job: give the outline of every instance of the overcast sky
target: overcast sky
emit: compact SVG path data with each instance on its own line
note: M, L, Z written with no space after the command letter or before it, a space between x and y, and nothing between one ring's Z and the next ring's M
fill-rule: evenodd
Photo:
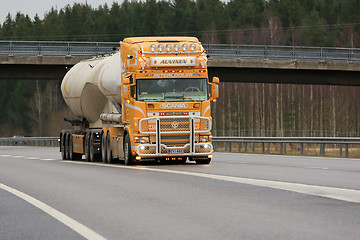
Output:
M37 13L42 20L45 13L49 11L53 7L58 9L62 8L68 4L73 5L74 2L82 3L86 2L95 8L106 3L111 6L114 1L120 3L124 0L0 0L0 23L3 23L8 13L12 13L11 14L13 18L19 11L24 14L28 14L32 19ZM228 0L222 0L225 2Z

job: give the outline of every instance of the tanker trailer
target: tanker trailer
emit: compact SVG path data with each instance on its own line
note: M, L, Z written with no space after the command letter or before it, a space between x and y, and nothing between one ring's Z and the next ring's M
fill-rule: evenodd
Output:
M81 159L84 154L86 161L94 161L101 160L106 163L112 163L117 159L124 160L126 165L148 160L171 161L184 162L188 159L199 164L210 164L213 150L211 130L212 122L210 107L210 102L215 102L219 94L218 87L219 80L216 76L209 82L207 68L207 58L204 49L196 37L137 37L124 39L120 44L120 50L108 56L98 57L80 62L70 69L63 79L61 86L62 94L67 105L74 115L74 119L69 120L75 128L71 130L62 130L60 134L60 150L63 158L72 160Z

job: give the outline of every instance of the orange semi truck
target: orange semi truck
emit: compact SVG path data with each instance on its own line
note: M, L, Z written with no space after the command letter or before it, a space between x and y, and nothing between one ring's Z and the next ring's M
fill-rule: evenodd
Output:
M62 94L66 103L74 115L74 119L68 120L75 128L71 130L62 130L60 134L60 151L63 159L73 160L81 159L84 154L86 161L96 161L101 160L106 163L113 163L115 159L124 160L126 165L149 160L186 162L187 160L194 161L198 164L209 164L212 158L213 149L211 132L212 122L210 107L211 101L215 102L219 95L218 83L220 78L215 77L210 81L208 77L206 52L196 37L135 37L124 39L120 44L119 51L107 56L98 57L80 62L69 70L62 81L61 88Z

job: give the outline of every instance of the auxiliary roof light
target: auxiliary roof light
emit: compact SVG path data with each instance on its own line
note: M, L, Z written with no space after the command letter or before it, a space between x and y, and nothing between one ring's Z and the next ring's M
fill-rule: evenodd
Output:
M179 44L175 44L174 47L174 51L177 52L180 50L180 45Z
M170 52L172 49L172 45L170 44L166 44L165 48L167 52Z
M151 44L150 46L150 50L151 52L155 52L156 48L156 45L155 44Z
M186 52L188 49L188 44L184 43L184 45L183 43L181 47L182 51Z
M159 44L157 47L158 51L162 52L164 49L164 45L163 44Z
M192 51L195 51L196 47L196 44L192 43L192 45L191 43L189 47L190 51L194 52Z

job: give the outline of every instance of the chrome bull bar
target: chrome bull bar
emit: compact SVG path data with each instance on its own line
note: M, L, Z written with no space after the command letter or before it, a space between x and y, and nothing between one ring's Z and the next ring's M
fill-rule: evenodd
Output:
M136 147L139 156L144 157L162 157L193 156L203 156L211 154L213 151L213 147L211 143L196 143L195 134L200 133L208 133L211 129L211 122L210 118L195 116L165 116L161 117L154 117L141 119L139 122L139 133L144 134L155 135L156 144L141 144ZM162 143L161 140L163 135L170 135L168 134L177 135L189 134L190 141L182 146L172 147Z

